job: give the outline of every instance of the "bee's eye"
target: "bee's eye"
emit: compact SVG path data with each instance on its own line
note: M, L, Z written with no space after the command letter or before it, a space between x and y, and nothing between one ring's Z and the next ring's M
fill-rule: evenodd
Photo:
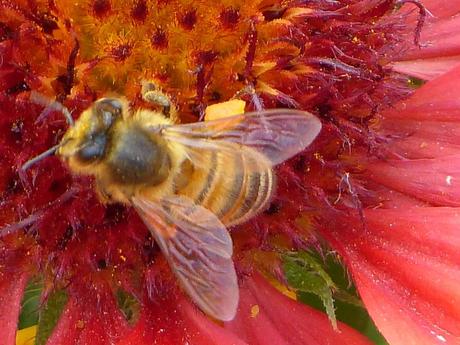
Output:
M118 99L104 98L94 103L94 112L99 119L100 119L106 128L110 127L115 119L121 116L122 112L122 104Z
M99 134L90 139L88 139L78 152L78 157L82 163L89 163L94 162L100 159L104 156L106 148L107 138L105 134Z

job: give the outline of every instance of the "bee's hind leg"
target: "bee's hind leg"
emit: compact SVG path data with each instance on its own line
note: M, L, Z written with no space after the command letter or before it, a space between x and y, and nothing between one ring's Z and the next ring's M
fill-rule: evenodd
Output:
M142 89L141 91L143 99L148 102L161 107L162 108L162 112L165 116L173 119L176 118L177 110L175 105L167 94L163 92L159 86L155 82L151 81L142 81Z

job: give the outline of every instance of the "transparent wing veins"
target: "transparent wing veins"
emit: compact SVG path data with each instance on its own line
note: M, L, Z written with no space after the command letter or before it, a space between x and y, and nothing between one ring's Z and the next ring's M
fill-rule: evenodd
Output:
M133 198L132 202L144 222L154 237L168 261L169 265L184 289L196 304L206 313L219 320L226 321L233 319L236 313L239 296L237 278L232 259L232 240L225 227L213 213L203 207L194 204L192 200L182 196L172 196L156 202L142 198ZM164 234L175 234L168 237Z
M181 143L186 147L220 151L231 152L244 146L255 150L264 155L275 165L280 163L305 149L316 137L321 129L321 123L319 119L310 113L298 110L288 109L271 109L263 111L234 116L212 121L163 127L162 133L166 139Z

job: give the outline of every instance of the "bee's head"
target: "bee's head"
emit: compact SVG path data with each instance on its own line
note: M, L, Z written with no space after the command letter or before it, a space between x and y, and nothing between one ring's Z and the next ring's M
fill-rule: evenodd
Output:
M127 107L125 100L114 98L103 98L96 101L90 108L83 112L78 120L74 123L71 115L67 108L57 101L51 101L39 93L31 92L31 101L46 106L45 110L57 110L62 112L69 124L69 128L59 144L54 146L42 153L25 162L21 168L24 171L41 160L56 153L65 159L74 158L81 164L89 164L97 162L104 157L110 135L110 131L117 120L121 119Z
M105 154L108 142L110 130L115 122L122 117L123 105L118 99L112 98L102 98L94 103L92 107L89 110L90 115L85 126L86 131L81 139L81 143L76 155L79 160L83 163L92 163L103 158Z
M110 132L113 126L118 120L122 118L124 109L124 104L120 99L112 98L103 98L98 100L88 109L84 112L76 122L74 127L69 129L62 141L64 143L57 153L64 157L74 156L80 163L85 164L96 163L104 157L110 137Z

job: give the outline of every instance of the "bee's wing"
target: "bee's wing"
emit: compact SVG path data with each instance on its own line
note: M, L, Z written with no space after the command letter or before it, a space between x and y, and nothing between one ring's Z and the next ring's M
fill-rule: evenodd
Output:
M132 203L157 242L182 286L194 302L207 314L217 319L224 321L232 320L236 313L239 296L237 278L232 258L233 247L231 238L226 228L212 212L201 206L194 204L192 200L181 196L172 196L157 202L143 198L133 197Z
M263 154L274 165L281 163L303 150L314 140L321 130L321 123L319 119L308 112L290 109L272 109L263 111L248 113L216 120L189 124L168 126L160 132L169 140L173 140L193 149L204 149L215 150L222 153L238 150L243 146L254 149Z

